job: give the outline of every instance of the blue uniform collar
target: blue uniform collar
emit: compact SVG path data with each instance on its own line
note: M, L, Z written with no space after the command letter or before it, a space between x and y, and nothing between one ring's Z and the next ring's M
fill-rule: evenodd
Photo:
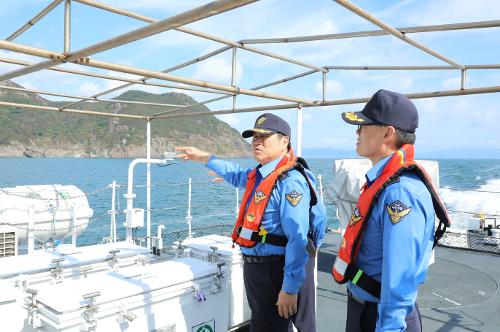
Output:
M388 161L392 156L393 155L389 155L378 162L367 172L365 176L367 180L367 181L370 185L375 179L377 179L380 174L384 168Z
M283 157L278 157L278 158L270 162L263 166L261 165L260 164L257 168L263 178L267 177L270 173L274 171L276 167Z

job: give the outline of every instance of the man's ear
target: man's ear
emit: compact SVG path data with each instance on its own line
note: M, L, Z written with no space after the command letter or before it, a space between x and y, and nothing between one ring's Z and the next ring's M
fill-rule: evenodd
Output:
M393 137L395 140L396 134L396 129L392 126L387 126L386 132L384 138L384 139L386 143L390 141Z

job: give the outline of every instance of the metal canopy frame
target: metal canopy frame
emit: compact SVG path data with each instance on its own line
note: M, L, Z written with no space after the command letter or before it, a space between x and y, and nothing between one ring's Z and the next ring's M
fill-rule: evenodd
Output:
M359 98L328 100L326 94L327 76L330 71L361 70L382 70L386 71L407 70L455 70L460 72L461 76L460 88L455 90L426 92L407 94L408 98L423 98L479 94L500 92L500 86L490 86L478 88L466 88L467 70L500 70L500 64L462 64L410 38L410 33L492 28L500 27L500 20L399 28L394 28L361 8L346 0L333 1L382 29L376 30L309 36L279 38L249 39L233 41L184 27L184 25L250 4L257 0L218 0L163 20L159 20L92 0L54 0L30 20L4 40L0 40L0 49L46 58L45 62L33 63L12 59L0 58L0 62L19 65L24 67L5 73L0 73L0 81L6 80L42 70L49 70L116 81L125 83L114 88L89 96L79 96L48 91L1 86L0 89L5 89L77 99L58 108L41 105L28 105L0 100L0 105L31 109L144 120L148 122L159 119L167 119L175 117L249 112L353 104L366 102L370 97ZM312 64L248 45L252 44L281 43L303 43L313 41L379 36L392 35L406 43L446 63L440 66L337 66ZM161 71L157 71L96 60L89 57L95 54L172 29L184 33L220 43L224 46L216 50ZM75 2L95 8L149 23L149 25L75 51L71 51L71 2ZM236 85L236 70L237 48L242 50L309 69L307 71L248 89ZM100 98L108 94L134 85L135 84L216 94L221 96L187 105L175 105ZM19 44L13 41L61 4L64 4L64 39L62 53ZM171 72L197 63L230 50L232 54L231 85L224 85L171 75ZM322 100L314 100L293 96L285 96L260 90L310 75L321 72L322 78ZM87 101L157 106L160 110L154 115L135 115L100 112L70 108ZM236 97L242 95L288 102L274 105L243 108L236 108ZM115 72L139 75L138 80L112 75L99 74L88 71L56 67L64 63L73 63L77 65L110 70ZM194 106L204 105L233 97L232 108L207 112L193 112L189 110ZM149 82L150 78L167 82ZM172 84L168 82L177 82L182 84Z

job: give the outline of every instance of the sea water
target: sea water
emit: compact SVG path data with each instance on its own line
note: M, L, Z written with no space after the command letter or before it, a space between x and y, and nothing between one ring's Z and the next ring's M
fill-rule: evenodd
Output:
M110 235L110 216L112 191L109 186L114 179L119 186L116 190L116 201L118 237L124 237L124 212L126 202L123 196L127 189L127 176L130 159L47 159L3 158L0 162L0 188L13 187L19 185L45 185L50 184L75 185L87 194L90 206L94 211L94 215L86 230L78 239L78 245L95 244ZM156 227L161 224L165 225L167 232L187 228L188 192L188 179L192 178L192 200L191 213L193 227L234 222L238 205L236 189L225 182L213 182L213 177L207 174L208 170L204 165L189 161L181 162L164 167L151 165L152 182L151 199L152 235L156 234ZM440 160L440 189L443 199L449 208L457 211L495 213L500 214L500 160ZM316 175L321 174L324 188L324 202L327 210L329 227L334 228L339 226L329 187L334 159L307 159L311 169ZM146 165L140 164L134 169L134 192L137 196L134 201L134 207L146 209ZM232 159L244 167L255 167L255 161L248 159ZM237 196L241 201L242 193L241 189ZM146 233L143 228L138 234Z

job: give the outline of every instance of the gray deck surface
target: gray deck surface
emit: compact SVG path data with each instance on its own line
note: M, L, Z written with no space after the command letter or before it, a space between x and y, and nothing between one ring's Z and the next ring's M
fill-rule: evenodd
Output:
M429 268L427 281L420 287L417 301L422 315L423 323L423 331L486 331L496 332L500 331L500 297L498 291L498 285L500 281L500 256L484 253L471 252L466 250L437 247L435 263ZM345 331L346 303L346 286L336 284L331 275L331 268L337 252L340 235L333 233L328 233L318 256L318 268L317 319L318 332L337 331Z

